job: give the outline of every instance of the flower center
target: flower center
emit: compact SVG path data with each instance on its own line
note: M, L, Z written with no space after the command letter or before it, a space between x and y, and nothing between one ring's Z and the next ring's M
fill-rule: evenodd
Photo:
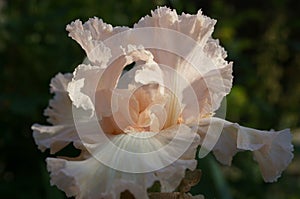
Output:
M159 132L162 130L183 122L183 120L180 116L181 110L180 104L175 94L157 84L148 84L133 90L133 91L129 89L112 95L112 109L117 109L112 111L112 116L108 117L103 117L100 123L104 131L107 133L117 134L131 132Z

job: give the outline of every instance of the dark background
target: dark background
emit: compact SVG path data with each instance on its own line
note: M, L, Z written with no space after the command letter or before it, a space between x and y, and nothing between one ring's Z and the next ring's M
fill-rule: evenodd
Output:
M0 198L6 199L65 198L64 194L54 187L50 187L49 178L44 160L49 154L39 152L32 138L30 127L34 123L46 123L45 119L42 114L50 99L49 86L50 79L58 72L71 72L86 56L77 43L67 36L65 25L78 18L84 21L91 17L96 16L113 25L122 25L131 26L142 17L148 14L159 5L166 5L176 9L178 13L184 12L195 13L200 9L207 15L218 20L213 37L218 38L229 54L228 59L234 61L234 86L230 94L227 98L227 119L251 127L261 129L274 129L279 130L290 127L294 135L295 155L293 162L284 173L277 183L269 184L263 182L257 165L253 160L251 154L247 152L241 153L235 157L232 168L221 166L211 155L199 161L199 167L203 172L203 177L199 185L192 190L193 194L202 193L208 198L233 198L250 199L254 198L275 199L287 198L292 199L300 198L300 129L300 79L300 1L294 0L254 0L250 1L232 0L201 0L197 1L187 0L155 0L151 1L133 0L118 1L114 0L99 1L93 0L63 0L59 1L47 0L0 0L0 134Z

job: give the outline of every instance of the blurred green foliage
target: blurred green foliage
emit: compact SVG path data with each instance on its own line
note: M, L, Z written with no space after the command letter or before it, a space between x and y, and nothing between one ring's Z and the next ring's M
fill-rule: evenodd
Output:
M0 198L65 198L64 194L54 187L50 187L49 178L44 160L48 154L39 152L32 139L30 127L34 122L45 123L45 119L42 115L43 110L47 105L51 96L48 91L50 79L58 72L71 72L84 58L84 52L80 48L78 44L68 37L65 29L65 25L78 18L84 21L91 17L96 16L113 25L125 25L132 26L140 18L148 14L159 5L166 5L176 9L178 13L185 12L194 13L200 8L207 15L218 20L213 37L218 38L228 53L228 60L234 61L234 86L231 93L227 98L227 119L244 125L261 129L281 129L290 127L295 134L299 134L300 118L300 82L299 78L300 70L300 1L292 0L241 1L235 0L201 0L197 1L189 0L156 0L150 1L134 0L112 1L80 0L64 0L60 1L44 0L0 0L0 125L1 129L0 138ZM299 141L295 146L295 157L294 162L276 184L267 184L263 182L257 166L253 161L250 153L241 153L235 157L232 167L224 167L218 164L211 155L199 161L198 167L203 170L203 176L199 185L193 188L193 193L202 193L208 198L239 198L243 199L262 198L268 199L291 198L300 198Z

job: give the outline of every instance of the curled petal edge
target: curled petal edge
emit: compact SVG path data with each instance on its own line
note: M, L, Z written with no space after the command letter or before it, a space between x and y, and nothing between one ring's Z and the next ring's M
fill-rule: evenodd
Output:
M236 123L232 123L218 118L214 118L200 120L199 131L200 137L203 138L207 129L211 126L223 124L223 128L221 133L219 139L213 149L213 152L217 160L223 164L230 165L235 154L240 151L248 150L253 152L254 159L258 164L264 180L266 182L275 182L281 175L281 174L287 167L293 159L293 145L291 144L292 136L289 129L278 131L270 130L272 131L263 131L241 126Z

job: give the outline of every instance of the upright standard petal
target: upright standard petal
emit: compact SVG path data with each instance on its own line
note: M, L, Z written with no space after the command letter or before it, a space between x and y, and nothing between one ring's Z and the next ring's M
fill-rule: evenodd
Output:
M101 76L103 73L104 69L100 68L101 67L96 66L81 64L74 71L72 80L68 85L67 90L69 94L69 96L72 101L73 105L77 108L82 108L82 109L90 111L90 115L93 115L95 110L95 94L97 90L98 81L100 80Z
M103 42L106 39L117 33L124 31L129 29L126 27L116 27L114 28L109 24L104 23L102 20L95 17L90 19L84 24L79 20L77 20L66 26L66 30L69 31L69 36L78 42L85 51L90 61L94 64L100 66L105 66L108 62L111 57L111 53L110 49L105 46Z
M200 10L196 15L184 14L178 15L176 11L165 7L161 7L152 12L152 16L147 16L141 19L134 27L136 28L155 27L157 31L157 35L152 37L153 43L163 43L165 49L172 49L174 52L170 52L159 49L149 49L154 56L154 60L159 64L172 67L183 77L188 80L195 94L197 95L199 108L201 111L202 115L210 114L218 109L223 98L225 96L230 92L232 85L232 63L228 63L225 59L227 56L226 51L220 46L218 41L211 37L216 21L203 15ZM183 103L187 105L186 108L185 115L190 114L195 115L192 107L195 102L191 102L189 98L190 94L184 93L185 98ZM190 39L195 40L193 44L187 46L178 39L179 35L185 35L186 37L184 41L188 41ZM176 31L176 34L161 34L161 28L168 29ZM173 53L181 51L180 55ZM187 87L185 92L191 89Z

